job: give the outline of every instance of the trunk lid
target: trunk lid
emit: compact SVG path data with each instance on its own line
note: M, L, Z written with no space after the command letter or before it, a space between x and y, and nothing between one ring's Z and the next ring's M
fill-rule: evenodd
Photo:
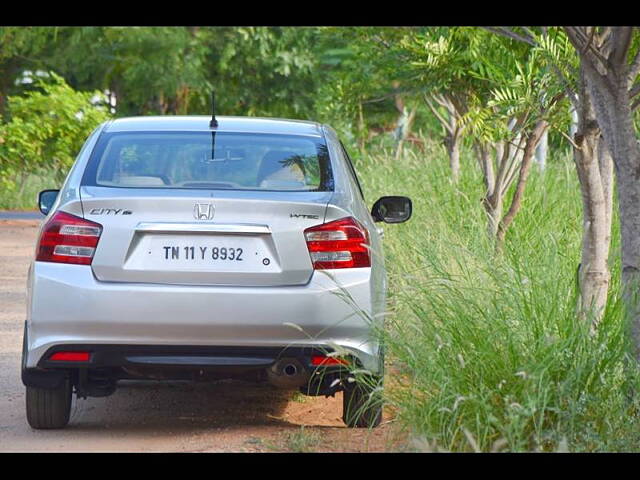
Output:
M307 227L323 223L331 192L291 192L220 190L179 190L82 186L81 191L82 206L85 218L100 223L103 229L92 263L93 273L99 281L161 284L259 286L304 285L310 280L313 269L303 232Z

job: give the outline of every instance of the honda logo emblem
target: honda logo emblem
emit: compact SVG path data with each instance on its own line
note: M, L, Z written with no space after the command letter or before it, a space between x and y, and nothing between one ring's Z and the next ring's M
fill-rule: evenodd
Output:
M198 220L209 220L213 219L215 209L214 208L213 204L196 203L194 207L194 217Z

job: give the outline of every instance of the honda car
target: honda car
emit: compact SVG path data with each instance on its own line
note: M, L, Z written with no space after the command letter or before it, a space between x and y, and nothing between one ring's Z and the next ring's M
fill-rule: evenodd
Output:
M410 218L412 209L410 198L388 195L368 204L347 152L332 127L315 122L241 117L218 117L215 123L205 116L127 117L103 123L88 137L60 190L41 191L38 205L45 215L28 276L28 304L22 358L22 380L26 388L26 414L29 425L39 430L67 426L73 394L81 398L111 395L120 381L153 379L208 381L230 378L269 382L278 387L299 390L308 395L331 395L343 391L344 422L351 427L376 427L382 419L383 347L380 337L384 321L386 281L380 222L399 223Z

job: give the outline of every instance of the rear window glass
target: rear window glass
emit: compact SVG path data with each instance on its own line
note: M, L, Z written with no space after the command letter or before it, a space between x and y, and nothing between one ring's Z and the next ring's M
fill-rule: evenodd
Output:
M320 138L291 135L259 134L220 132L119 132L102 134L93 152L82 184L109 187L147 188L214 189L289 191L307 191L332 190L331 169L326 147Z

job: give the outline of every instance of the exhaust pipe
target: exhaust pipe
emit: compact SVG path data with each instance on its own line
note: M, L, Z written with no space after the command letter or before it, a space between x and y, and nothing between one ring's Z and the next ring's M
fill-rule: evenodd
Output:
M267 369L267 377L269 382L276 387L286 389L294 389L306 384L309 381L310 373L296 358L284 358L279 360Z

